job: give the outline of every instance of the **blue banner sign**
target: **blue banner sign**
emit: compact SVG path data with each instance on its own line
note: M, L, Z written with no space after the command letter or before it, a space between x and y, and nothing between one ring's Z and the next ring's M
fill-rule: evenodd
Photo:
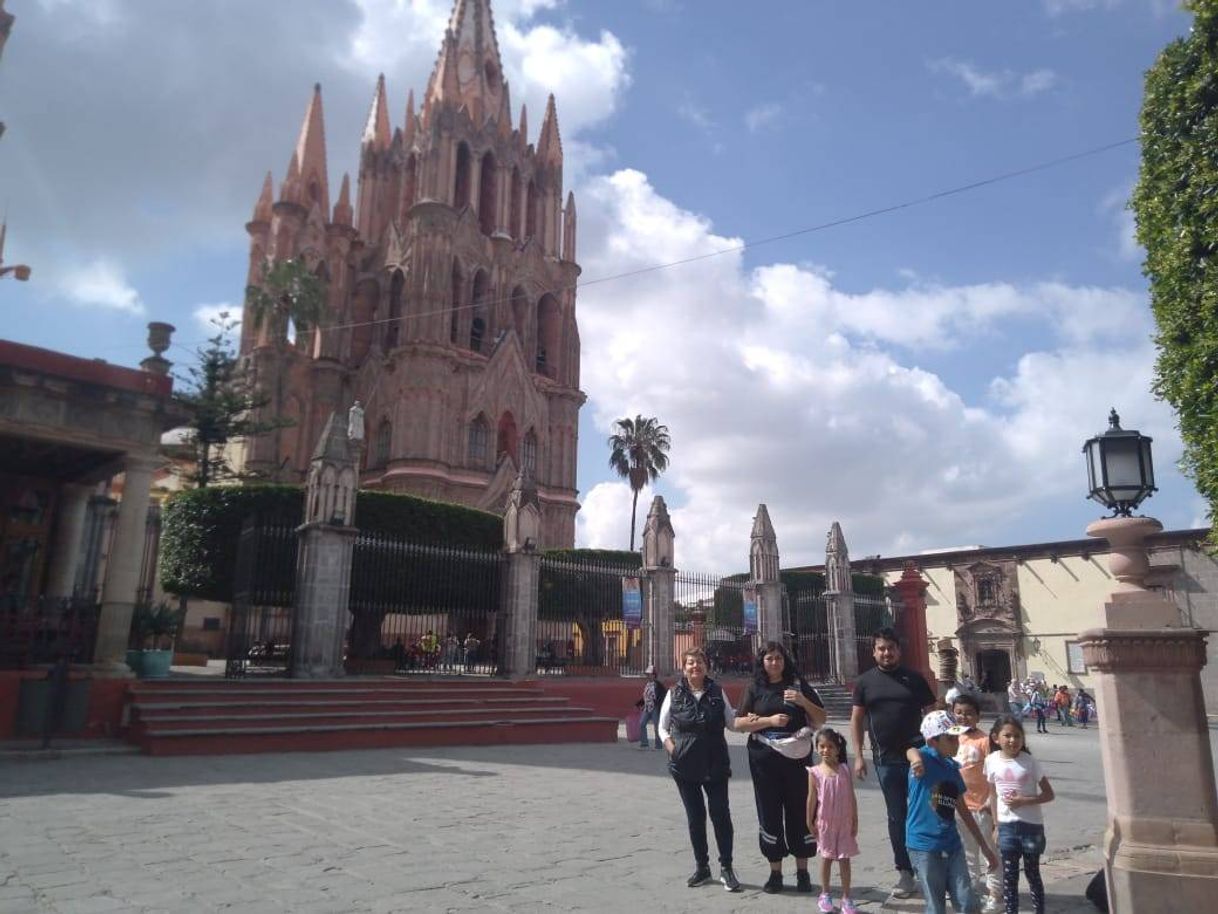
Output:
M638 577L622 577L622 594L623 620L627 630L639 630L642 626L642 604L640 582Z
M743 590L743 631L746 636L758 633L758 602L756 588L747 585Z

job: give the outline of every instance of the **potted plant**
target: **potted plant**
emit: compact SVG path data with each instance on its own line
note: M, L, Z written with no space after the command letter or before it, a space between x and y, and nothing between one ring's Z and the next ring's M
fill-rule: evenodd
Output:
M168 676L172 662L174 638L181 625L182 611L163 601L156 604L137 605L133 622L139 641L143 646L139 653L138 668L132 667L141 678L164 678Z

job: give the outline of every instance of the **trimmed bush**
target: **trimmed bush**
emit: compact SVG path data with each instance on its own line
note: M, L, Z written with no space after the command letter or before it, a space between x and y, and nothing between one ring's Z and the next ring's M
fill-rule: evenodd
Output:
M159 563L162 583L166 592L231 603L239 535L246 518L255 517L264 522L299 524L303 518L304 491L302 486L262 485L238 487L212 487L181 492L170 499L164 511ZM361 491L357 494L356 517L361 530L401 537L422 545L442 545L479 550L499 550L502 542L502 519L496 515L468 507L399 494Z

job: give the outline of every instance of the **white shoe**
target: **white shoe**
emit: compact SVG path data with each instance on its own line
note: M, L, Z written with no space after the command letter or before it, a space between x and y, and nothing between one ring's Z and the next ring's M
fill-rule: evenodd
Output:
M1002 907L1001 903L998 899L991 896L987 896L983 904L982 909L983 914L996 914L1000 911Z
M901 870L898 881L891 893L893 897L900 899L908 898L916 892L918 888L917 882L912 871Z

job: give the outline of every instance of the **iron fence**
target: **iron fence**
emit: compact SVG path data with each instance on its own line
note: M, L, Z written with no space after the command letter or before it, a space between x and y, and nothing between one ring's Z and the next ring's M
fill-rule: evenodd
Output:
M830 606L829 599L820 587L787 587L784 605L785 613L784 630L788 648L801 675L809 681L824 682L833 678L829 625Z
M41 597L27 603L0 608L0 669L22 669L65 659L70 663L91 663L93 658L100 607L93 598L63 598Z
M225 646L226 677L285 674L290 663L298 538L294 525L283 523L261 523L252 519L243 526L239 537L232 608Z
M873 649L873 634L881 628L894 626L894 617L890 600L881 595L854 594L854 614L858 671L861 673L875 665Z
M572 556L543 555L540 561L538 611L536 634L537 672L541 675L641 675L646 663L643 630L628 623L623 616L623 578L642 576L639 569L621 565L591 563Z
M351 672L365 672L388 668L401 673L427 673L495 675L502 672L502 622L499 611L504 588L506 560L500 553L415 544L385 534L361 533L354 544L350 594L351 626L348 639L347 665Z
M755 620L745 620L745 590L748 586L747 575L736 574L728 576L681 571L674 576L675 623L674 656L678 661L682 651L699 646L706 652L712 675L748 675L752 672L760 640Z

